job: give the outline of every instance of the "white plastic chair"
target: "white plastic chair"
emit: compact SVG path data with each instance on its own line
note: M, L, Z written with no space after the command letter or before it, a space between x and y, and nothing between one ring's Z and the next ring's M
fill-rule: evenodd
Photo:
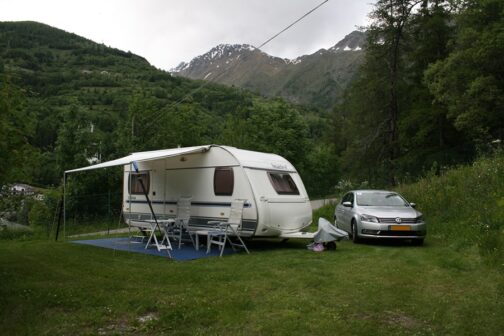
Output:
M214 228L206 231L207 237L207 253L210 252L212 244L220 246L220 256L222 257L225 247L227 241L233 249L236 247L244 248L247 253L250 253L242 239L239 233L242 227L242 221L243 209L245 201L243 200L235 200L231 203L231 207L229 217L227 221L209 221L209 225L214 225ZM232 236L238 240L233 242L231 238Z
M191 205L192 197L181 197L177 202L177 216L171 224L165 227L165 236L163 240L171 238L178 241L178 248L180 249L182 242L183 235L187 234L194 247L195 243L193 236L193 234L190 230L189 226L189 222L191 214Z

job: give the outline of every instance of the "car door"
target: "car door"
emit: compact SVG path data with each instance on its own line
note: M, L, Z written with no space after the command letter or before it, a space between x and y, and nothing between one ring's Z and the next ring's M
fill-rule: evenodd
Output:
M336 227L341 228L343 228L343 224L342 223L343 219L343 215L344 207L342 204L344 202L346 194L337 205L335 209L335 223Z
M338 228L339 227L344 230L349 232L350 230L350 224L352 216L351 208L343 206L344 201L345 202L351 202L353 205L353 192L352 194L351 192L346 194L338 205L336 215L338 224Z
M348 198L347 201L351 203L352 206L350 207L343 207L345 208L344 217L345 228L349 233L351 230L351 222L353 217L353 213L354 209L353 210L354 204L354 192L353 194L352 192L348 194Z

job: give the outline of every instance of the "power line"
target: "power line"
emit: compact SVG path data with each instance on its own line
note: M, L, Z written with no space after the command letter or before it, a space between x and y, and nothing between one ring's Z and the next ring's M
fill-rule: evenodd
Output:
M255 49L260 49L269 43L283 33L291 28L299 22L315 11L330 0L325 0L304 14L299 18L293 22L276 34L269 38L260 45ZM176 107L182 103L188 98L202 89L209 84L212 83L226 73L231 67L227 67L221 74L209 79L203 83L198 87L187 94L176 102L167 107ZM165 115L163 111L161 111L147 124L141 127L143 131L152 125ZM243 62L246 59L240 59L239 61Z
M306 13L288 26L281 31L276 34L267 40L256 49L260 49L263 47L271 41L277 37L281 34L289 29L303 19L309 15L323 5L329 1L330 0L326 0L321 3Z

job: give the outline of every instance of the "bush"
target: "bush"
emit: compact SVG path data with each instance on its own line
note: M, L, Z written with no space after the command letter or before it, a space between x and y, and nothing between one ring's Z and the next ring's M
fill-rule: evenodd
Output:
M16 221L17 223L25 225L29 225L29 214L33 205L35 201L32 198L24 196L20 203L16 213Z
M482 255L492 260L497 260L503 256L504 242L504 226L502 222L504 215L504 154L499 154L492 157L478 160L470 166L461 167L448 171L442 176L425 178L417 183L399 187L399 191L409 200L418 204L418 209L423 212L425 218L428 223L429 236L437 239L441 239L454 246L460 246L477 245Z
M313 211L313 221L311 226L310 227L310 231L316 231L318 227L318 221L321 217L326 219L333 224L334 224L334 212L336 204L337 203L331 204L333 203L325 205L324 206L318 209Z
M30 226L49 227L52 221L52 215L50 211L48 206L42 201L36 201L31 208L28 216L29 218L29 222Z
M32 237L33 236L33 232L28 230L20 229L14 229L0 228L0 240L6 240L23 239L27 239Z

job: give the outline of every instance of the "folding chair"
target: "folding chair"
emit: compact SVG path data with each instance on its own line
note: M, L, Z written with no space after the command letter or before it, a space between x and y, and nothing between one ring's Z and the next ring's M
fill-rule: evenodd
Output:
M244 203L244 200L234 200L231 204L230 212L228 220L224 222L218 221L209 221L207 224L214 225L214 229L208 230L207 233L207 253L210 252L212 244L218 245L220 249L220 256L222 257L225 247L227 241L235 251L235 247L244 248L249 255L249 251L241 238L239 233L242 227L242 219ZM238 241L233 242L231 237L235 237Z
M152 231L151 225L140 220L135 221L133 220L128 220L127 223L129 227L130 233L130 241L133 243L144 243L145 238L146 239L148 240L151 235ZM131 233L131 228L138 229L140 234L136 234L136 235Z
M195 242L193 237L193 233L190 231L189 224L191 208L191 203L192 197L181 197L177 202L177 216L172 224L165 227L165 235L163 241L166 239L169 240L170 237L177 241L179 250L182 244L183 235L186 234L188 235L191 242L195 247Z

